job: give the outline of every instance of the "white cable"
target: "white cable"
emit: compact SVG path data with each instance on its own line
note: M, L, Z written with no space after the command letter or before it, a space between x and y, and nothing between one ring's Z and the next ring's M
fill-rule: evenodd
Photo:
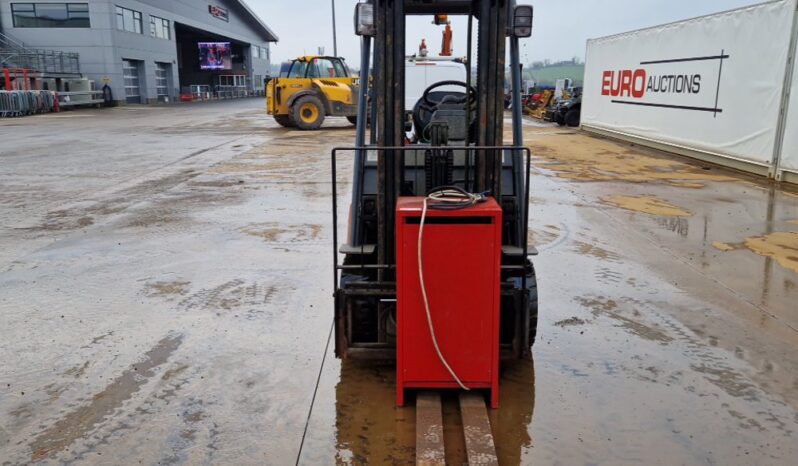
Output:
M439 202L462 203L467 200L472 206L484 198L478 194L463 193L453 190L442 190L431 193L423 199L423 206L419 229L417 250L418 268L419 278L422 295L425 307L427 321L433 345L441 362L461 388L466 391L471 390L463 384L463 383L448 363L442 353L438 344L432 321L430 308L424 281L422 260L423 232L428 206L430 200Z

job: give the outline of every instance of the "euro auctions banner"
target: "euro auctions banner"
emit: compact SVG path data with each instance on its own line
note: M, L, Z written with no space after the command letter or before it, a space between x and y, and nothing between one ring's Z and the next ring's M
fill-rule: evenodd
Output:
M794 65L792 77L792 83L789 106L787 115L780 162L780 168L798 173L798 60L794 60Z
M780 0L745 8L609 37L588 41L581 120L583 126L609 130L655 141L744 160L763 165L771 164L796 0Z

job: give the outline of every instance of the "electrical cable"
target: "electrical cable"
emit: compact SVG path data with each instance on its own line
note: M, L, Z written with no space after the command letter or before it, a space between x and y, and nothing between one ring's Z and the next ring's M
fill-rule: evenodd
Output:
M330 343L334 328L334 319L330 328L322 357L322 359L313 392L309 409L304 427L295 465L298 466L300 461L309 425L310 420L318 391L322 374L330 345Z
M439 359L456 382L464 390L469 390L448 363L440 348L435 334L428 297L424 280L422 259L423 241L423 231L428 209L447 210L457 210L470 207L487 200L487 193L470 193L456 186L445 186L433 190L423 199L418 238L417 251L417 256L419 280L431 339Z

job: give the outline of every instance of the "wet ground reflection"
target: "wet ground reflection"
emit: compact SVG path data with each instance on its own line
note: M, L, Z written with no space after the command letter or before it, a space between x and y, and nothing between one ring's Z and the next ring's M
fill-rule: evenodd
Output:
M406 408L397 408L395 404L395 368L393 364L374 365L365 362L339 361L331 359L323 377L318 400L311 417L308 433L298 464L406 464L415 462L415 411L412 391ZM500 464L520 464L532 445L530 431L535 403L535 380L534 365L531 359L502 364L500 387L500 409L488 411ZM447 464L463 464L467 461L456 391L442 392L443 417ZM334 397L334 404L327 401L328 395Z
M533 360L525 360L505 365L502 370L500 384L500 409L488 411L491 423L500 464L512 465L521 463L521 459L525 451L533 446L533 440L528 429L532 423L535 406L535 373Z

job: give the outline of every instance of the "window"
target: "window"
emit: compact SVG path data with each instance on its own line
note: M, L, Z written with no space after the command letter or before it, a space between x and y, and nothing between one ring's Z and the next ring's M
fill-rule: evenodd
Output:
M169 96L168 88L169 88L168 84L171 65L167 63L156 62L155 76L156 94L159 100L164 100L164 98Z
M268 59L268 51L266 48L253 45L251 46L252 54L253 58Z
M336 75L336 77L349 77L349 73L344 64L341 60L333 60L333 65L335 69Z
M169 20L150 15L150 25L151 35L158 38L169 40L170 38L170 24Z
M86 28L90 27L88 3L11 3L14 28Z
M141 103L139 72L139 61L135 60L123 60L123 76L126 100L129 103Z
M224 87L244 87L246 84L245 75L219 75L219 86Z
M117 29L120 30L142 34L142 17L140 12L116 6L116 15Z
M315 58L309 68L308 77L325 78L346 77L347 75L344 67L340 60L332 60L324 58Z
M298 60L293 62L293 63L288 74L288 78L305 78L305 71L307 67L307 63Z
M280 66L280 71L279 69L278 77L287 77L289 73L289 68L290 70L292 62L282 62Z

